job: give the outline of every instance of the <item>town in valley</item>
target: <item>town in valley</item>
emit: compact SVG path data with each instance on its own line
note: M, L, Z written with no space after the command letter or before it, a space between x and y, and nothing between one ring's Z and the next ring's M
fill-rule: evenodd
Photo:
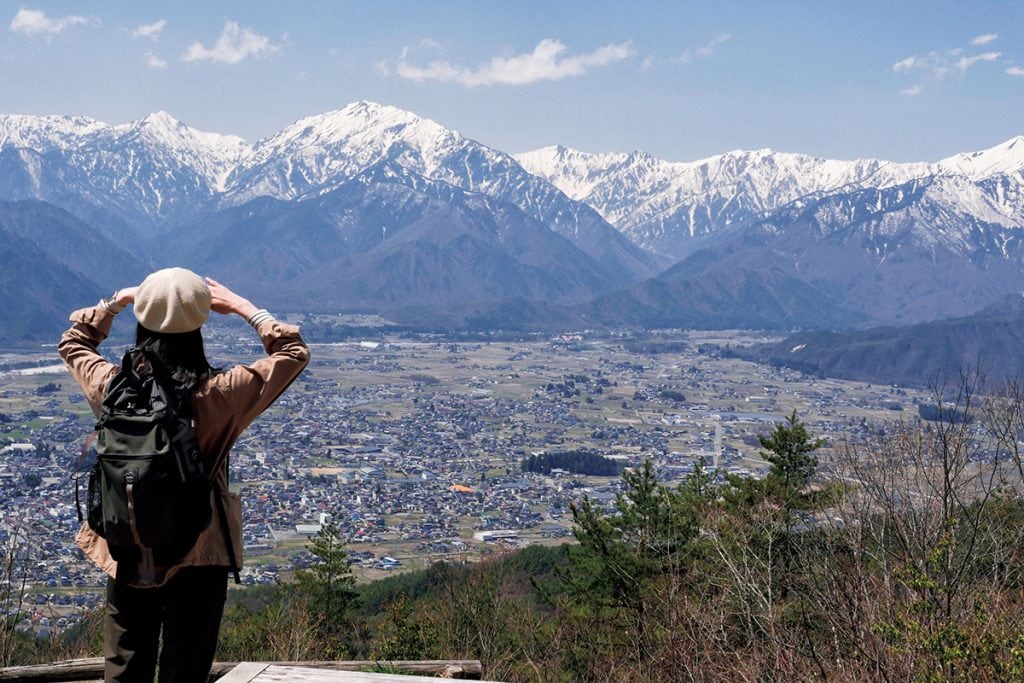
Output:
M652 461L663 484L682 482L698 461L722 471L756 476L766 470L758 439L795 410L813 434L827 440L821 456L827 467L830 446L863 436L899 419L917 419L917 405L933 399L927 391L822 378L738 359L722 350L768 340L759 333L666 331L654 333L540 335L511 339L380 333L329 343L311 343L312 362L298 380L237 442L230 465L231 488L243 494L246 561L241 581L247 585L283 582L315 559L306 547L328 519L339 525L353 569L362 581L440 561L470 562L490 554L530 544L572 542L572 504L586 497L610 509L623 486L621 475L593 476L556 468L547 473L523 471L522 463L531 455L580 451L607 457L623 468ZM0 355L0 542L14 571L1 578L23 597L21 628L44 635L62 630L100 602L104 577L73 543L79 523L75 494L76 482L83 498L87 477L75 471L94 420L86 402L51 346ZM206 353L217 367L256 360L264 351L247 326L209 325ZM115 360L128 340L115 338L100 348Z

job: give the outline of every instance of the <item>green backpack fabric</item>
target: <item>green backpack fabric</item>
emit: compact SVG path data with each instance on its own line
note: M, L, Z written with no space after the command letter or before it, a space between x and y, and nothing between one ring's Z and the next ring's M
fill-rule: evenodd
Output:
M141 566L143 575L154 566L169 566L182 558L211 520L211 480L203 463L191 417L191 407L188 390L168 376L160 360L147 349L133 347L125 353L121 368L108 384L96 428L96 461L89 474L87 517L90 528L106 539L112 558L129 566Z

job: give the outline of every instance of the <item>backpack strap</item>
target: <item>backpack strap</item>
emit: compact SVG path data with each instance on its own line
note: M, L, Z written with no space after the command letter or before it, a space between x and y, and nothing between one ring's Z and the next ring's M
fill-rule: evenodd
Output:
M97 438L98 432L94 430L87 438L81 449L76 470L72 475L72 479L74 483L75 497L75 503L78 520L81 523L84 519L83 515L81 511L80 503L79 480L82 474L82 467L87 462L89 449Z
M213 483L214 496L221 522L221 525L231 565L231 570L236 585L240 585L239 564L234 551L233 542L228 525L226 512L222 498L222 492L219 483L215 479Z

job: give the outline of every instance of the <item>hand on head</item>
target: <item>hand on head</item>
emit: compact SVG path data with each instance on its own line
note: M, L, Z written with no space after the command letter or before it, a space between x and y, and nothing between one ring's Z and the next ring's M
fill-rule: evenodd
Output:
M227 287L211 278L205 277L211 296L210 310L225 315L233 313L247 318L258 309L247 299L235 293ZM115 302L122 306L126 306L134 304L139 285L119 289L114 296Z
M129 287L123 288L116 291L113 298L118 305L125 306L133 304L134 302L138 286L131 286Z
M246 318L257 310L251 302L235 293L225 286L209 277L205 278L211 292L211 310L218 313L225 314L234 313Z

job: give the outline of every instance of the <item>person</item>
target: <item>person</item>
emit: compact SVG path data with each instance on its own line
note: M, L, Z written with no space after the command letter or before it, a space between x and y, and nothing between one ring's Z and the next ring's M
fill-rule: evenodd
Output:
M296 327L281 322L218 282L182 268L170 268L151 273L140 285L117 290L110 298L70 314L72 325L62 336L58 351L97 416L108 383L121 367L99 355L98 346L109 334L115 315L131 304L137 319L136 344L148 346L189 385L196 436L208 471L216 484L210 492L220 492L222 505L211 504L213 519L181 561L165 567L119 566L110 555L105 541L84 522L75 540L89 558L108 574L104 628L105 681L153 681L161 635L163 644L159 652L159 679L160 683L206 681L211 668L226 595L228 572L240 570L242 558L241 500L228 490L227 463L230 449L243 430L282 394L308 364L310 354ZM268 356L224 371L214 370L205 357L201 329L211 312L242 317L257 331ZM232 555L239 566L232 567Z

